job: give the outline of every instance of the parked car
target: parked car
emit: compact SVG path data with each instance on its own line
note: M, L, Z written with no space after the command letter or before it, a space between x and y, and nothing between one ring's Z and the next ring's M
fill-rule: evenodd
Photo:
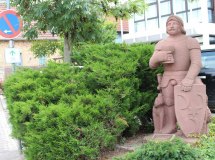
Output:
M215 113L215 49L211 50L202 50L202 66L203 66L199 75L201 78L203 82L206 86L206 90L208 98L208 105L211 111L211 112Z

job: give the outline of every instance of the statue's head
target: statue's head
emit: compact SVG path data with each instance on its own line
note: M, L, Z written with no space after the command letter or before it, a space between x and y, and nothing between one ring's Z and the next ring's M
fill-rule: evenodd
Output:
M174 21L178 23L180 31L182 34L186 34L186 32L184 28L184 24L182 19L179 17L175 15L172 15L167 19L166 24L166 31L169 35L168 26L168 25L170 21Z

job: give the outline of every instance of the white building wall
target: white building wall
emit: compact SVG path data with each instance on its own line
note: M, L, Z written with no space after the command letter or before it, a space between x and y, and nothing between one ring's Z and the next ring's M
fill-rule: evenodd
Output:
M166 37L166 31L165 22L168 16L164 17L160 14L164 13L164 14L171 10L172 14L178 15L183 19L185 27L187 34L193 37L196 37L199 42L203 48L209 48L214 47L215 49L215 44L210 44L210 40L209 35L214 36L215 38L215 23L209 23L212 16L209 17L208 12L208 6L209 0L200 0L193 2L187 1L186 7L184 5L185 0L174 0L167 2L163 0L152 0L145 0L153 5L153 2L157 3L159 13L158 16L159 21L158 25L159 27L152 25L153 23L149 26L149 20L147 20L148 16L157 10L151 10L156 7L148 7L148 10L146 10L145 15L145 25L141 24L139 28L135 28L135 20L134 15L129 21L129 33L123 35L123 41L127 43L146 42L156 42ZM144 20L144 15L136 15L136 20L141 21L141 16ZM186 14L180 11L186 8L189 10ZM172 10L170 9L172 5Z

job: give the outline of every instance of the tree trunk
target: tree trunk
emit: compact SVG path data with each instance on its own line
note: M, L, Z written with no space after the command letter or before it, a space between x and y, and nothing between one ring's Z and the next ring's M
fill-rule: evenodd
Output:
M71 63L71 39L68 33L67 32L64 36L64 62L67 63Z

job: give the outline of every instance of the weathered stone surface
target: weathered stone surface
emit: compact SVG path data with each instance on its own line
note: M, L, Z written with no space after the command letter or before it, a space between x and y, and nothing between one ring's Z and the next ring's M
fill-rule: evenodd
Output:
M182 131L186 137L187 137L192 134L201 134L205 119L207 106L206 87L202 84L197 84L199 85L194 84L191 91L187 92L182 91L180 85L176 85L174 88L175 105L175 109L177 120L178 123Z

